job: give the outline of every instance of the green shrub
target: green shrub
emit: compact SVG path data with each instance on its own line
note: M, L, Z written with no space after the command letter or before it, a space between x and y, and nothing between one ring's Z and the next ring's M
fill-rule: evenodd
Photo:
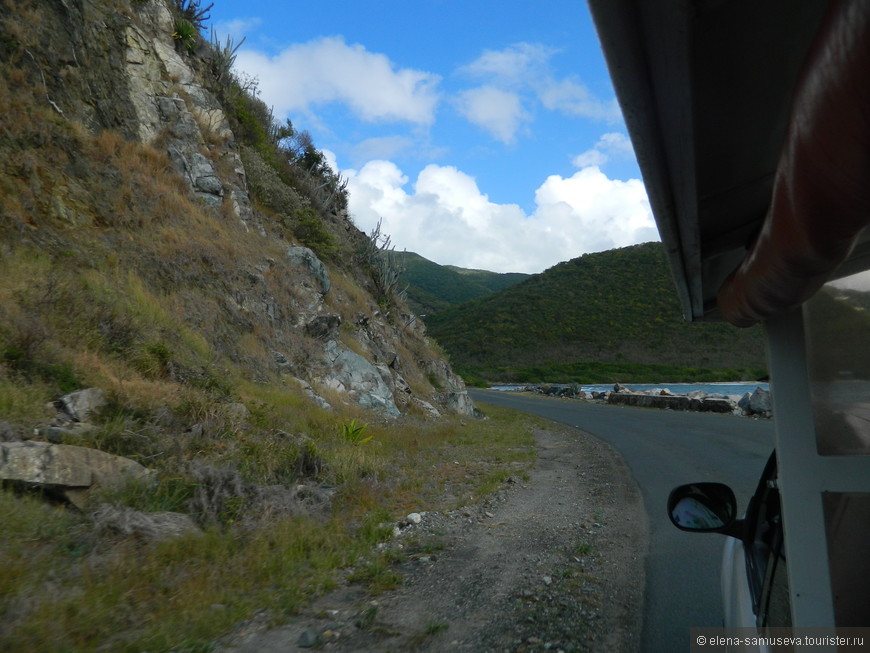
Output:
M373 436L364 436L365 432L368 426L368 424L364 422L359 422L355 419L352 419L351 421L342 425L340 432L343 439L354 444L359 445L371 441Z
M156 479L134 479L117 489L98 489L93 498L95 502L106 502L119 504L143 512L167 511L172 512L185 512L197 488L197 483L191 479L180 474L171 474L162 473Z
M201 0L175 0L175 9L184 19L190 22L198 28L202 28L206 22L210 17L209 11L212 9L214 2L205 7L201 7Z
M300 242L311 249L321 259L333 257L336 251L335 239L326 229L321 218L313 208L307 207L296 211L293 223L293 233Z
M194 52L198 44L199 35L196 26L188 20L182 18L175 21L173 25L173 30L172 37L177 41L190 53Z
M252 147L242 146L240 152L247 176L249 190L257 202L279 215L291 216L303 208L302 200L296 192L282 180L273 166L268 163L260 151Z

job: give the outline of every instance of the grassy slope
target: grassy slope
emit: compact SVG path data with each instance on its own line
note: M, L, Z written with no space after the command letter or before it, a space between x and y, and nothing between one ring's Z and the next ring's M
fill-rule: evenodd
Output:
M372 440L356 445L338 434L318 440L318 449L328 471L323 481L338 484L338 494L328 514L277 517L257 528L232 527L239 506L227 505L227 520L209 525L203 533L149 544L102 528L86 514L0 489L0 509L5 519L0 549L0 649L52 653L101 650L134 651L208 651L212 641L264 608L278 624L312 597L337 585L341 568L376 594L402 583L392 565L402 558L373 551L376 544L391 537L392 521L413 511L456 509L494 490L520 467L534 459L533 417L488 407L488 420L371 425L365 433ZM140 486L95 498L151 510L177 510L183 508L184 486L163 484L158 492ZM237 438L222 437L208 446L245 447ZM438 543L405 542L405 556Z
M515 286L428 317L425 321L431 333L450 355L455 367L468 376L499 380L601 381L630 380L674 381L695 378L753 377L763 373L765 364L762 334L758 328L742 331L721 323L684 323L660 244L652 243L583 256L558 265ZM712 375L694 368L722 371Z

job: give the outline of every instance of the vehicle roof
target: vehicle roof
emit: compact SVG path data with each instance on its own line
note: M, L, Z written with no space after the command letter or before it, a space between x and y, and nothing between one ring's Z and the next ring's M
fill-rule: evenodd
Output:
M654 2L626 0L589 0L608 65L638 159L658 227L665 246L686 318L692 320L717 316L716 296L723 281L740 263L764 221L771 199L777 164L787 130L792 100L802 67L828 6L828 0L667 0ZM866 256L869 243L862 241L851 254L852 261Z

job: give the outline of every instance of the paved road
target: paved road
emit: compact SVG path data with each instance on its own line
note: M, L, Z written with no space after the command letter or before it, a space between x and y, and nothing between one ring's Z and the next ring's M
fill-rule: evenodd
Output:
M650 521L650 548L647 560L643 640L643 650L652 653L677 653L690 650L689 628L695 626L720 626L722 610L719 581L723 536L685 533L674 528L667 518L665 505L669 491L679 484L696 481L719 481L728 483L735 490L741 511L745 508L772 448L774 435L772 422L725 415L680 412L614 406L471 389L469 393L475 401L505 406L574 426L607 442L620 452L631 469L643 495Z

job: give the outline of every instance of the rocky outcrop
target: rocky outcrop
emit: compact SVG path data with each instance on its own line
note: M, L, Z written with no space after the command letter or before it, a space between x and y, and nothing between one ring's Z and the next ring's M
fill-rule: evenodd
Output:
M244 169L237 153L224 147L220 157L229 157L235 175L222 180L211 157L205 155L207 138L230 143L235 139L218 100L198 82L196 73L186 59L173 45L168 37L173 31L171 13L161 2L148 2L141 8L141 25L131 24L126 27L126 63L130 100L137 117L138 138L144 143L152 143L163 134L165 138L165 147L172 166L187 182L192 192L208 206L220 207L225 194L231 194L233 209L246 226L253 217L247 196Z
M66 0L36 3L33 12L40 25L29 48L20 51L20 72L65 121L78 124L89 137L112 131L146 148L123 148L109 157L104 169L82 155L73 137L65 147L73 155L67 171L58 170L41 188L52 189L46 211L65 227L80 227L102 219L107 241L126 238L122 230L135 227L115 220L121 200L96 210L103 188L124 180L133 157L151 148L159 154L153 174L175 173L185 184L194 204L167 202L158 221L172 224L160 246L142 247L142 260L118 250L120 266L162 302L168 287L178 291L169 313L205 338L217 358L224 357L241 368L242 376L264 383L281 382L286 374L312 384L302 390L323 406L329 405L312 388L321 379L358 403L390 415L413 408L429 415L451 412L472 415L475 410L460 380L429 346L424 327L399 301L394 304L375 296L368 272L357 268L355 253L367 237L355 227L340 202L324 207L310 191L307 174L281 175L246 134L232 132L234 125L247 129L234 98L242 90L225 86L213 68L215 52L204 38L191 52L173 38L175 18L170 0L138 0L120 9L111 3ZM240 239L238 248L221 246L219 228L211 255L196 256L195 235L184 230L203 226L201 220L186 221L186 214L199 214L202 206L208 216L219 221L235 214L244 229L233 223L225 236ZM40 428L39 437L61 444L86 429L87 418L61 409L66 418ZM322 231L323 240L307 239L299 228L300 210ZM40 229L43 241L64 250L64 232ZM341 355L322 354L324 343L343 343ZM165 373L186 380L190 374L175 367ZM262 119L247 107L244 119ZM264 238L269 240L268 254L260 256ZM128 204L137 204L139 193L132 192ZM86 238L76 246L83 251L89 246ZM132 249L140 236L131 230ZM406 379L411 380L419 396L414 396ZM169 183L166 187L175 193L179 184ZM109 147L114 133L99 148Z
M435 386L440 390L436 396L438 403L450 412L461 415L474 416L479 414L468 394L463 380L454 373L447 362L439 359L426 362L422 365Z
M326 387L346 393L355 399L360 406L377 411L390 417L397 417L401 414L395 403L388 380L392 380L389 371L381 366L377 367L361 355L344 348L335 341L331 339L324 348L325 361L328 369L327 374L319 381Z
M55 402L55 406L73 421L78 422L86 422L91 415L106 405L106 399L105 394L100 388L88 388L65 395Z
M95 485L117 486L129 480L145 478L152 473L146 468L132 460L89 448L36 441L0 443L0 480L15 482L31 488L37 488L62 496L75 505L82 507L86 490Z
M320 293L324 295L329 291L331 284L327 268L320 260L312 250L306 247L298 246L292 246L287 249L287 255L292 264L304 270L314 281Z

